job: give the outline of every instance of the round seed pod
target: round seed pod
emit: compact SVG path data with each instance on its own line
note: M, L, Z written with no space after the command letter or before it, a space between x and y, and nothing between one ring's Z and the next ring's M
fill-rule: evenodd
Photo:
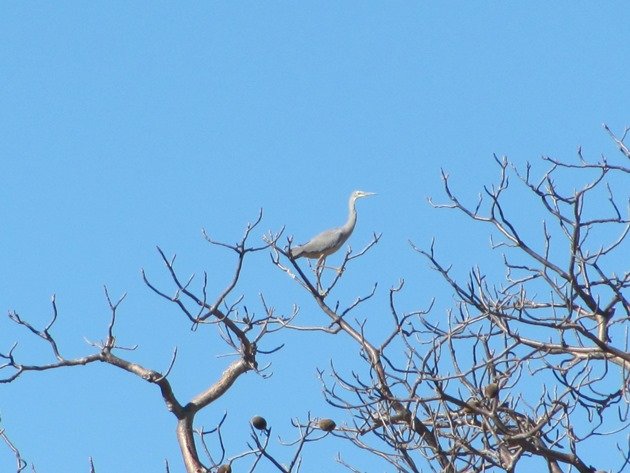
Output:
M477 408L480 407L480 400L475 398L470 398L466 403L467 405L462 410L466 413L472 413L474 412L473 408Z
M318 425L320 429L324 431L329 432L333 431L336 427L336 423L331 419L326 418L319 421Z
M223 464L225 465L222 465L218 468L217 473L232 473L232 470L231 465L227 464Z
M484 392L485 396L490 399L492 399L498 397L499 391L499 387L497 383L492 383L485 387Z
M265 430L267 427L267 421L262 417L257 415L253 417L252 417L251 421L250 421L253 426L254 427L259 430Z

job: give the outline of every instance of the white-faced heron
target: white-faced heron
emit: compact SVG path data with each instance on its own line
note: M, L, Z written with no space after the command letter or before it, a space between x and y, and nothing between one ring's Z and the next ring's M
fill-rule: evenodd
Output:
M321 266L327 256L337 251L351 235L356 224L357 216L355 205L356 200L363 197L374 195L374 193L357 190L352 193L349 199L349 214L346 223L340 227L327 230L313 237L309 242L291 249L291 256L294 258L305 257L313 259L318 259L318 266Z

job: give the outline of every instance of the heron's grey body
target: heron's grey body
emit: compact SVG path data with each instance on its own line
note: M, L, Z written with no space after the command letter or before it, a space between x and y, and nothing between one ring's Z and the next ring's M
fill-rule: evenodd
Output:
M329 255L335 252L342 246L352 233L356 224L357 216L356 208L355 204L357 199L375 194L370 192L358 191L354 191L351 195L349 201L349 214L346 223L340 227L327 230L313 237L309 242L291 249L291 256L294 258L305 257L315 259L322 261Z

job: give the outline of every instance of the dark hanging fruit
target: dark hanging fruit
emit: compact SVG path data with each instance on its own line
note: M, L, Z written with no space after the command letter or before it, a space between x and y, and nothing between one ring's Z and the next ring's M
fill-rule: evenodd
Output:
M333 431L336 427L336 423L331 419L321 419L318 424L320 429L324 431L329 432Z
M265 430L267 427L267 421L262 417L257 415L257 416L252 417L251 422L251 423L256 429L261 430Z

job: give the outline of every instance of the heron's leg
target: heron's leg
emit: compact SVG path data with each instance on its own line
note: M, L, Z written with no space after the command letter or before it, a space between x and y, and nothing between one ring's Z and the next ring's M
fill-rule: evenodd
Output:
M322 290L321 277L325 262L325 255L324 257L323 255L318 258L315 271L317 288L318 292L321 294L323 289Z
M344 269L341 267L326 266L325 264L326 260L326 256L321 256L317 261L316 269L316 273L318 278L320 277L323 271L323 269L330 269L335 270L338 274L342 273Z
M325 267L325 263L326 257L324 256L320 256L318 259L316 267L316 273L318 278L318 280L321 275L323 270Z

